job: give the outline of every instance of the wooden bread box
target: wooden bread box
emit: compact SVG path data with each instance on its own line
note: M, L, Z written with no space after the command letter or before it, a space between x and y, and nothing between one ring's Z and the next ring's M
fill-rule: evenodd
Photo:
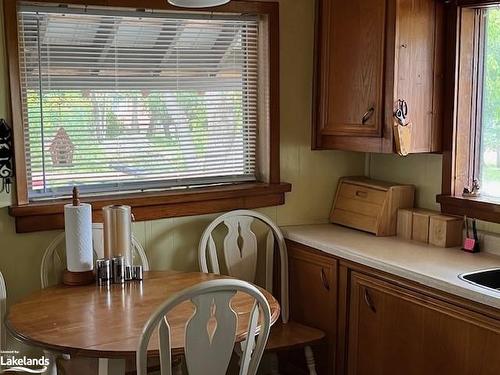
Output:
M344 177L340 179L330 216L330 221L333 223L372 233L378 236L391 236L396 235L398 210L401 208L412 208L414 205L415 187L412 185L406 185L374 180L364 177Z

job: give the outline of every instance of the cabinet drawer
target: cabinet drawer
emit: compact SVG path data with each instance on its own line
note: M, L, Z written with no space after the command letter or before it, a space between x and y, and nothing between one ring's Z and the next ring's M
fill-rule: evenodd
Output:
M382 206L383 205L387 195L387 191L378 190L364 186L346 183L344 183L340 188L340 196L347 199L351 199L357 202L366 203Z

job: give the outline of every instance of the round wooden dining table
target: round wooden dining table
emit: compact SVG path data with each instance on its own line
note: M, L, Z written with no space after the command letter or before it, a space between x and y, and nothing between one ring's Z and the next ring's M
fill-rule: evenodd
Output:
M124 369L124 359L135 357L136 350L144 325L155 310L167 299L174 294L201 282L226 277L196 272L153 271L144 273L144 280L106 286L91 285L75 287L59 285L40 290L10 307L5 323L12 335L22 342L48 350L75 356L106 358L110 367ZM172 355L182 354L184 350L184 326L195 310L191 302L185 302L170 312L167 317L172 330ZM254 301L250 296L238 292L231 301L231 306L238 316L236 343L244 340L248 330L249 317ZM261 290L269 303L271 310L271 323L277 322L280 312L279 304L269 292ZM152 337L148 354L152 356L158 356L158 338ZM108 373L122 373L119 369Z

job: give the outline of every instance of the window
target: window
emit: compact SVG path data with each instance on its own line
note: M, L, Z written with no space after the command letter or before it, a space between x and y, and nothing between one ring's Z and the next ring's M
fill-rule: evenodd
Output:
M459 0L457 4L448 4L449 16L448 55L447 115L449 120L445 124L443 175L443 193L438 198L444 212L452 214L467 215L480 219L499 222L500 202L500 7L485 7L481 0ZM466 189L471 190L476 180L480 186L480 195L474 197L464 193Z
M22 6L18 13L21 86L28 192L29 200L68 195L76 184L84 194L231 182L256 181L256 163L259 20L257 16L122 11L114 10Z
M86 202L92 203L97 219L101 207L110 204L127 204L132 206L137 221L280 205L292 185L280 181L279 156L279 4L273 1L232 1L226 5L201 10L186 10L169 5L167 1L145 0L140 2L141 9L132 8L129 0L88 1L93 4L109 4L113 6L85 5L83 0L39 0L35 1L14 0L4 2L14 136L17 203L8 210L15 219L18 233L63 228L63 207L73 186L78 184Z
M479 144L479 156L478 169L476 173L481 183L481 191L484 195L496 198L500 198L500 9L496 8L486 9L480 11L484 21L484 44L482 56L483 73L482 80L482 105L480 117L481 118Z

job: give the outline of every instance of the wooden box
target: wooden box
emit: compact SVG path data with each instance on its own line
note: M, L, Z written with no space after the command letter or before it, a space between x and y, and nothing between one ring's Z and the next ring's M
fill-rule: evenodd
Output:
M463 245L463 227L464 223L462 218L458 217L439 215L430 217L429 242L430 244L441 247L454 247Z
M413 216L413 209L398 209L397 228L397 237L407 240L412 240Z
M396 234L398 208L411 208L414 204L415 187L412 185L405 185L374 180L363 177L344 177L340 179L339 184L330 216L330 222L361 230L372 233L378 236L392 236Z
M425 243L429 243L429 237L430 219L434 216L439 215L439 213L435 211L420 209L415 209L413 212L412 237L412 241L413 240Z

